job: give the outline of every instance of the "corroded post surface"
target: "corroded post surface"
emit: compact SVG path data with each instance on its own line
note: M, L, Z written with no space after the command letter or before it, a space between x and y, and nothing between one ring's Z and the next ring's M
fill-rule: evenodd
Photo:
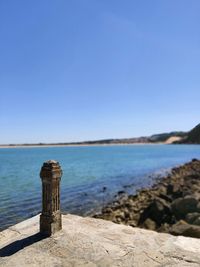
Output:
M42 213L40 217L40 231L41 233L49 236L62 229L62 224L60 206L60 182L62 174L62 171L60 166L58 162L53 160L51 160L44 163L41 169L40 175L42 182Z

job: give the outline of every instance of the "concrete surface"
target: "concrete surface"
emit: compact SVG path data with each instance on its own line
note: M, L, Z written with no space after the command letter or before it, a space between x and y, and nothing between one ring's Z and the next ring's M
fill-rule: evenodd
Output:
M89 218L85 218L73 215L63 215L63 229L50 238L43 238L38 234L39 226L39 216L37 216L11 227L4 231L0 232L0 266L7 267L23 267L27 266L34 267L42 266L49 267L53 266L58 267L64 266L69 267L75 266L94 267L120 266L127 267L132 266L136 267L173 266L179 267L192 266L200 266L200 239L172 236L168 234L162 234L151 231L115 224L111 222L98 219Z

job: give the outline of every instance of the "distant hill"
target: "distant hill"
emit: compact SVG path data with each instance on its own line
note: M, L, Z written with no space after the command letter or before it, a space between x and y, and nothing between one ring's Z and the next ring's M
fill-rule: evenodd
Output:
M159 143L172 144L170 143L177 144L200 144L200 124L199 124L194 128L188 132L177 131L166 133L155 134L150 136L137 137L133 138L113 139L96 140L92 141L75 142L65 143L50 143L28 144L16 144L4 145L0 145L2 147L6 146L10 147L29 146L52 146L73 145L96 145L117 144L123 144L150 143Z
M7 146L10 147L18 147L23 146L27 147L32 146L48 146L77 145L98 145L117 144L126 144L147 143L172 143L174 139L175 140L178 140L186 137L188 133L182 132L171 132L169 133L165 133L157 134L150 136L137 137L133 138L113 139L107 139L90 141L76 142L64 143L66 142L60 143L47 143L27 144L17 144L1 145L1 147Z
M152 142L165 142L172 137L178 137L183 138L187 136L187 133L186 132L178 131L173 131L175 132L165 133L158 134L152 135L153 136L149 137L149 141Z
M185 137L181 140L177 142L174 143L191 144L200 144L200 124L197 125L197 126L192 129L192 130L188 132L186 137Z
M77 143L75 144L89 144L93 145L98 144L126 144L145 143L164 143L168 140L172 138L174 138L181 139L181 140L187 136L187 133L185 132L177 131L173 131L175 132L157 134L150 136L137 137L133 138L115 139L107 139L103 140L89 141Z

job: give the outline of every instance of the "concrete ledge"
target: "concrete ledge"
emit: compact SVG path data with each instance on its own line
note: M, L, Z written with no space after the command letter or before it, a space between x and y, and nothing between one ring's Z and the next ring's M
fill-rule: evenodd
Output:
M200 239L172 236L168 234L162 234L151 231L115 224L111 222L98 219L89 218L85 218L73 215L63 215L63 230L48 238L44 238L38 235L39 227L39 216L37 216L11 227L4 231L0 232L0 266L8 267L19 266L21 267L26 266L49 266L68 266L66 267L77 266L93 267L120 266L127 267L132 266L136 267L173 266L200 266Z

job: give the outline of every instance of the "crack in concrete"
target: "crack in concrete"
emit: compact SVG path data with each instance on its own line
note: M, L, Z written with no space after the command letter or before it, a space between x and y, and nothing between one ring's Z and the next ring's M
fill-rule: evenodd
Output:
M169 257L173 258L178 259L178 260L183 261L190 263L193 263L200 264L200 262L195 261L191 260L185 258L180 256L173 255Z
M163 263L155 259L148 255L148 253L144 251L144 254L149 258L155 262L160 264Z

